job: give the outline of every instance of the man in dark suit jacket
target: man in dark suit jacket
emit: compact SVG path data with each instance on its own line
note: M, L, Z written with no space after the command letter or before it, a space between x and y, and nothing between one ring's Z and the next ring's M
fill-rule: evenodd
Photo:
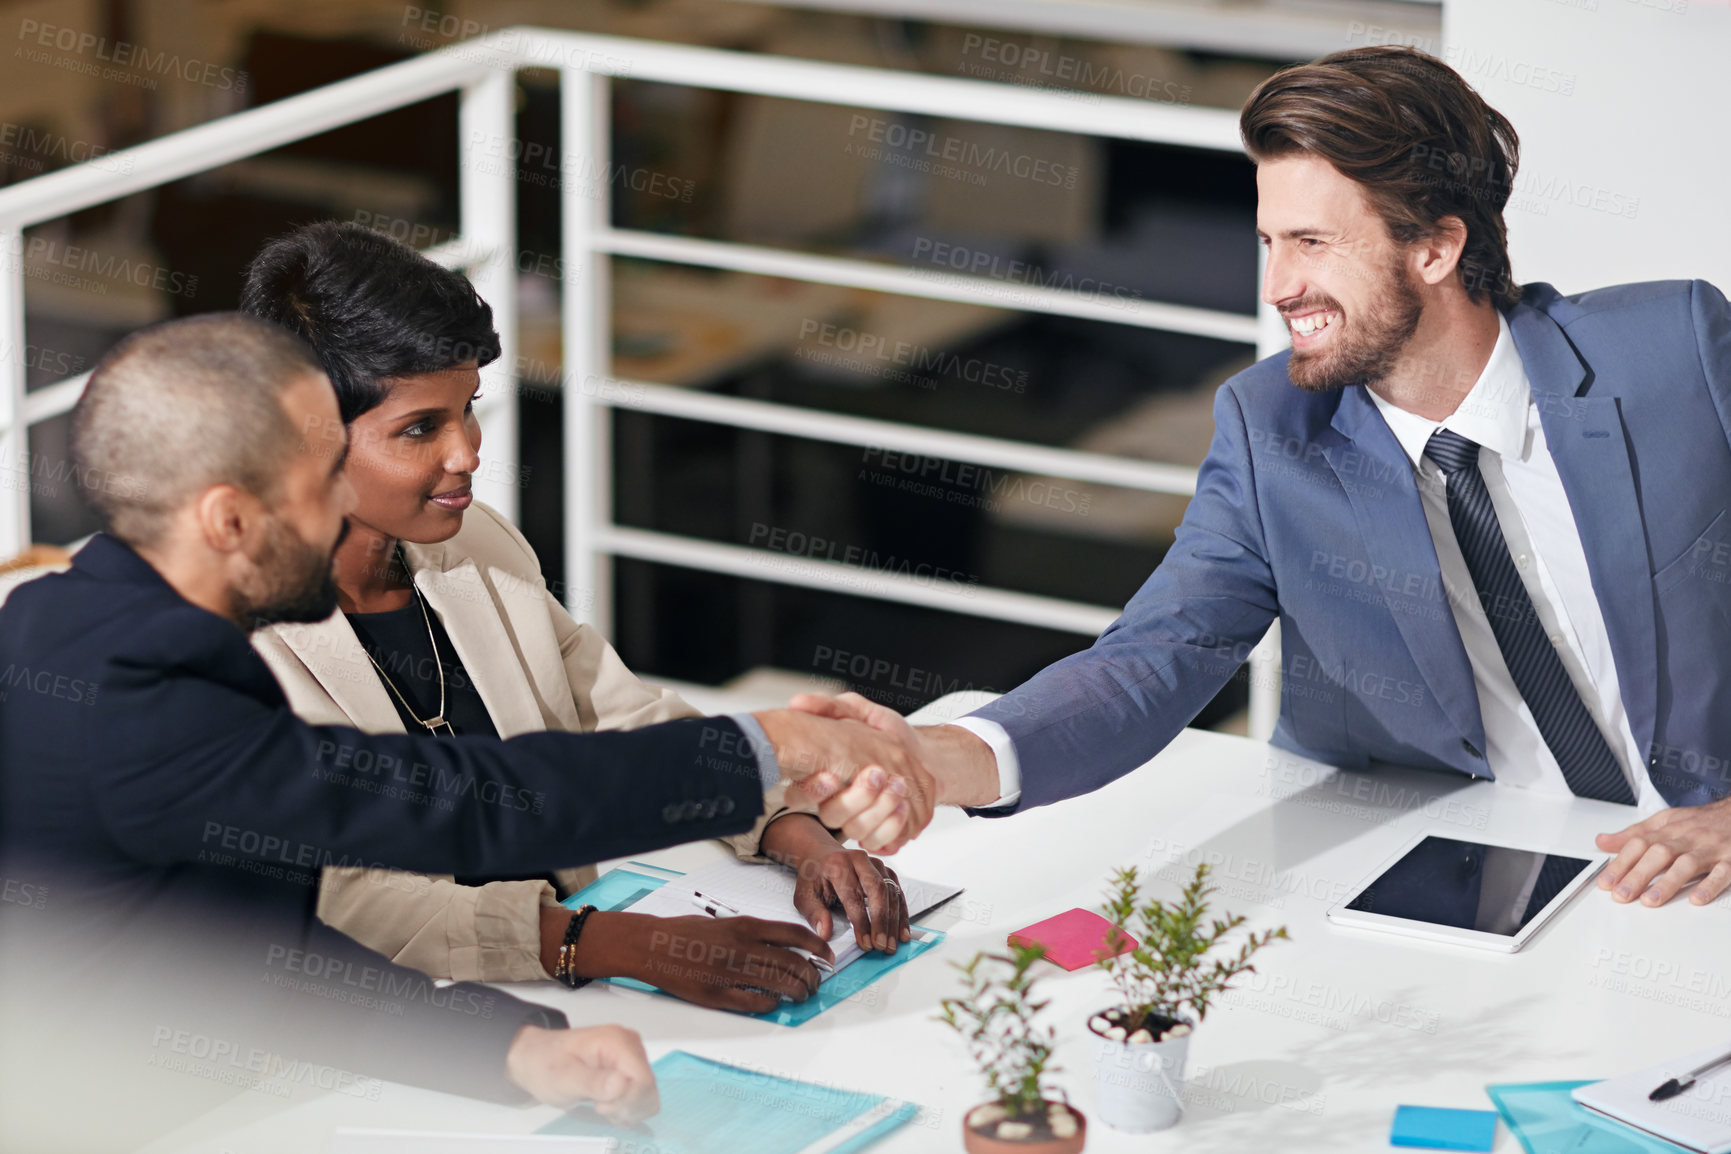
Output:
M1647 818L1598 842L1616 856L1599 879L1619 900L1661 905L1698 878L1691 901L1708 902L1731 880L1731 717L1718 671L1731 644L1731 305L1704 281L1628 285L1565 297L1547 284L1512 282L1503 219L1519 152L1514 128L1441 61L1406 48L1355 49L1283 71L1259 87L1241 113L1241 131L1258 172L1258 233L1268 252L1262 298L1286 318L1294 346L1226 381L1215 400L1215 436L1172 550L1099 640L954 725L923 731L928 763L961 795L1003 814L1081 794L1129 772L1159 752L1238 669L1272 621L1280 622L1282 708L1275 743L1335 765L1405 764L1495 781L1513 788L1622 804ZM857 701L813 707L895 728L893 719Z
M321 868L350 863L471 875L533 874L748 829L774 781L826 769L843 780L865 760L921 782L907 752L866 729L786 713L695 719L618 733L525 735L511 740L374 735L299 722L246 634L267 620L322 620L336 603L329 561L351 503L335 399L310 348L280 329L236 314L186 319L132 335L98 366L73 416L74 456L86 494L109 526L77 554L70 570L20 586L0 611L0 987L6 1018L0 1065L0 1132L36 1148L77 1149L76 1124L107 1118L134 1142L173 1119L193 1087L233 1085L297 1059L483 1097L567 1102L588 1098L623 1120L654 1110L654 1085L637 1036L621 1029L563 1030L564 1016L473 984L438 987L316 922L313 909ZM781 969L745 952L737 961L759 986L802 1000L818 983L815 968ZM848 832L873 838L906 818L906 800ZM790 925L786 944L828 953L819 937ZM100 1113L82 1105L93 1092L105 1100Z

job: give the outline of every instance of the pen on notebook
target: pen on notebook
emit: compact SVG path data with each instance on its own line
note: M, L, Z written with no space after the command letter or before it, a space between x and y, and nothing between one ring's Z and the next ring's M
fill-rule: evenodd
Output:
M707 896L700 892L694 890L691 900L702 912L711 917L739 916L740 911L724 902Z
M1687 1072L1682 1078L1671 1078L1650 1093L1649 1100L1655 1102L1664 1101L1681 1094L1694 1084L1698 1077L1731 1062L1731 1053L1727 1053Z
M707 896L699 891L694 891L691 896L692 903L707 916L714 917L740 916L740 911L728 904ZM834 966L807 951L799 950L800 955L807 957L821 972L834 973Z

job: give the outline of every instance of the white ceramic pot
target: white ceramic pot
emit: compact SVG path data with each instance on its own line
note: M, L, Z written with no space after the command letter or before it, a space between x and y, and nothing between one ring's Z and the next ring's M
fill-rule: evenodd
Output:
M1182 1112L1182 1091L1190 1032L1164 1041L1139 1043L1109 1039L1090 1029L1096 1119L1114 1128L1131 1133L1147 1133L1169 1128L1179 1120Z

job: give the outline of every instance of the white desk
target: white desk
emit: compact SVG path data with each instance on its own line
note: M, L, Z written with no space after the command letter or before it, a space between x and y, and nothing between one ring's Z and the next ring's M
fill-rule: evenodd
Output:
M550 984L511 990L564 1009L574 1024L620 1021L642 1032L653 1059L673 1049L922 1103L921 1117L876 1148L885 1152L959 1149L961 1114L985 1096L957 1037L931 1020L938 999L959 988L947 962L1003 945L1007 932L1075 905L1094 906L1113 866L1213 861L1224 909L1248 914L1254 927L1286 923L1294 940L1269 947L1244 989L1226 996L1192 1043L1185 1120L1163 1135L1133 1137L1091 1124L1087 1150L1237 1154L1265 1151L1385 1151L1394 1106L1403 1103L1489 1109L1485 1083L1605 1077L1731 1038L1731 906L1620 907L1595 889L1583 894L1522 953L1510 956L1331 927L1324 910L1419 826L1539 842L1587 853L1594 832L1621 826L1625 810L1605 803L1525 798L1511 790L1406 770L1371 776L1342 774L1242 738L1188 730L1148 766L1093 795L1005 820L972 820L948 811L893 863L910 874L967 884L967 892L925 923L949 931L945 945L795 1030L602 985L572 992ZM530 1132L555 1116L550 1108L509 1109L387 1084L377 1101L328 1095L295 1102L248 1092L150 1151L304 1154L322 1149L335 1125ZM1044 985L1059 1034L1060 1085L1094 1118L1085 1017L1109 1003L1103 974L1054 971ZM651 856L684 869L724 852L703 843ZM1519 1149L1503 1132L1497 1150Z

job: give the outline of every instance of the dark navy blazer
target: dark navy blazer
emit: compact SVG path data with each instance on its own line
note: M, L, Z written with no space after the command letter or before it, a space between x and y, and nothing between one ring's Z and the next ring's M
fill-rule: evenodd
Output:
M530 875L748 829L763 807L760 772L737 724L724 718L683 720L630 732L438 739L306 725L293 714L273 676L237 626L183 600L138 553L101 534L78 553L71 569L17 587L0 612L0 879L0 945L35 985L10 982L11 1011L26 1015L59 977L67 998L106 1001L86 1057L131 1042L146 1056L166 1056L153 1032L168 1029L327 1062L350 1070L482 1096L512 1096L503 1076L503 1055L521 1024L562 1024L565 1018L481 986L438 987L318 923L313 913L321 866L361 865L460 875ZM184 988L122 1029L109 1017Z
M1315 394L1292 386L1284 353L1261 361L1222 385L1215 401L1216 433L1169 555L1092 647L1058 662L977 713L1008 731L1022 767L1021 808L1046 804L1092 790L1132 770L1162 749L1236 672L1274 618L1281 622L1282 705L1276 743L1328 763L1356 769L1381 761L1491 778L1473 674L1446 594L1410 462L1362 386ZM1547 284L1531 284L1507 316L1580 536L1609 637L1629 721L1657 789L1673 805L1700 804L1731 793L1731 710L1720 669L1731 649L1731 450L1731 305L1705 281L1632 284L1564 298Z

